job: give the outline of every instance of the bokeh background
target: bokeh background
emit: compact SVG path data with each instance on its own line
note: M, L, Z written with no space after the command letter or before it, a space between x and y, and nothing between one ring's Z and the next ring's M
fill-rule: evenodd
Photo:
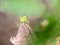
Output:
M60 0L0 0L0 45L12 45L10 41L9 40L11 36L15 36L18 30L20 22L19 21L19 17L22 16L27 16L28 20L29 18L30 24L30 25L32 29L35 33L36 36L38 40L35 44L31 44L29 45L35 45L36 44L37 45L56 45L56 41L57 43L56 39L59 35L60 37ZM39 24L41 24L41 22L45 21L43 20L48 20L49 22L49 24L45 27L43 27Z

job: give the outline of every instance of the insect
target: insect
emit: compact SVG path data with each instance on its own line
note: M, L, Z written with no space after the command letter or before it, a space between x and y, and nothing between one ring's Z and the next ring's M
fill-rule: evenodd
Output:
M27 45L28 41L33 40L31 39L32 35L33 30L32 32L30 25L29 27L29 23L27 19L26 16L22 16L24 17L20 17L20 21L21 23L16 36L15 37L11 37L10 40L11 43L15 45ZM28 23L26 23L27 21Z

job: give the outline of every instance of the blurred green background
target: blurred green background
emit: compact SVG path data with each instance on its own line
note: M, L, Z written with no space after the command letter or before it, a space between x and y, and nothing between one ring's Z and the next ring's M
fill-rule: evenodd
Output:
M43 29L41 27L39 24L40 24L40 20L42 19L37 20L37 22L35 26L36 27L31 28L34 30L38 30L36 31L35 32L36 36L38 40L35 44L29 44L32 45L48 45L46 44L47 40L51 39L50 40L50 45L55 45L56 41L56 36L60 34L60 0L46 0L48 1L40 0L0 0L0 11L11 12L15 13L17 15L15 16L20 16L24 15L32 17L32 16L40 16L44 19L43 20L47 19L49 22L48 26ZM33 19L34 18L32 18L32 19Z

